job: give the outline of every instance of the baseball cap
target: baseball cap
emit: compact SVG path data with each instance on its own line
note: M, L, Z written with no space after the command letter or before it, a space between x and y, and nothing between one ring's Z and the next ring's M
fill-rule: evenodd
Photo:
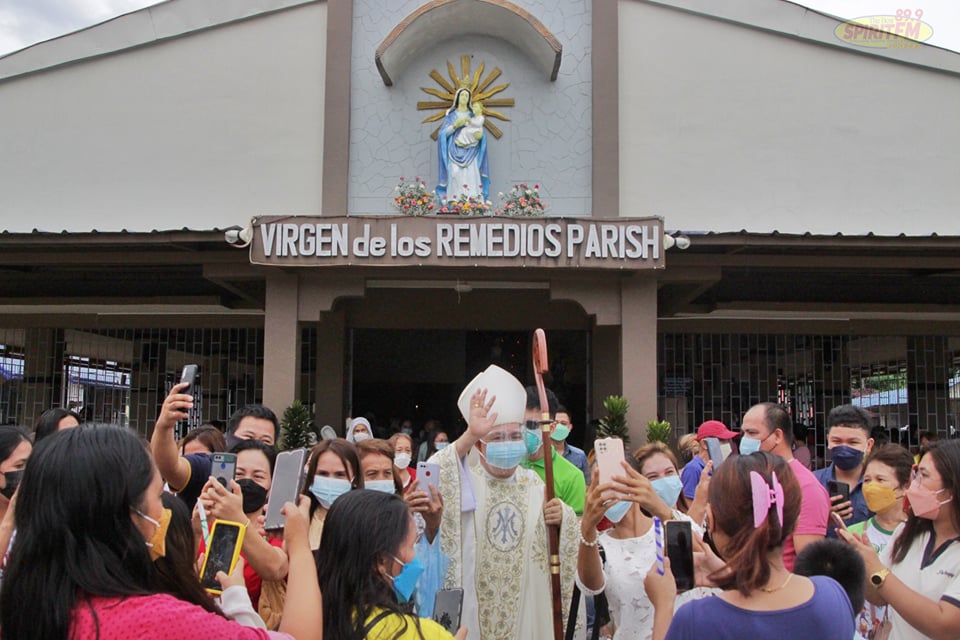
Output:
M723 440L731 439L737 437L739 433L729 430L722 422L715 420L710 420L701 424L698 429L696 439L699 441L709 437L714 437Z

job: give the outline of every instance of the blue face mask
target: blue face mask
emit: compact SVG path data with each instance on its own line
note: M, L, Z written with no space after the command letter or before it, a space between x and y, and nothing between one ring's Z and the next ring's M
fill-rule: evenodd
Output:
M394 591L400 603L405 603L409 601L416 587L417 582L425 569L416 555L410 562L404 563L395 557L393 558L402 568L399 574L391 578Z
M629 510L633 503L629 501L617 501L606 510L605 513L606 518L611 522L615 524L620 522Z
M486 451L485 456L487 463L494 467L502 469L511 469L517 466L523 459L526 454L526 447L523 441L512 441L494 442L490 442L486 444Z
M829 449L832 463L838 468L842 470L849 471L856 469L863 461L864 455L864 451L845 445L840 445Z
M683 488L683 484L679 476L673 475L659 478L650 482L653 488L666 505L672 509L675 505Z
M436 442L435 444L435 448L437 451L441 451L449 445L449 442L443 441L441 442Z
M739 455L749 455L760 450L762 443L766 441L775 432L770 432L765 438L759 439L752 438L745 435L742 437L739 446Z
M523 436L526 452L529 455L536 453L542 445L542 433L539 423L535 429L523 428Z
M395 493L396 488L393 480L369 480L364 482L364 488L370 490L378 491L391 494Z
M321 476L315 476L310 488L310 492L320 503L325 508L329 509L335 500L342 495L351 490L352 486L350 482L346 479Z

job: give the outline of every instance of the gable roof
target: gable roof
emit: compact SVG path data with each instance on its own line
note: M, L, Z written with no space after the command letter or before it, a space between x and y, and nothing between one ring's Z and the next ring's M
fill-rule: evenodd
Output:
M227 2L210 2L203 0L168 0L160 3L124 14L85 28L35 44L0 57L0 81L26 74L53 68L183 36L235 22L249 19L297 6L316 3L321 0L231 0Z

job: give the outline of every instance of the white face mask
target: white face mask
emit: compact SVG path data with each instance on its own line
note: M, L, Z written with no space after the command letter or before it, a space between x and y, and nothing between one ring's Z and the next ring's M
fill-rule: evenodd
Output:
M403 452L405 453L395 453L394 463L395 467L399 469L403 469L409 467L412 457L410 453Z
M358 442L372 438L370 434L365 432L356 432L353 434L354 442Z

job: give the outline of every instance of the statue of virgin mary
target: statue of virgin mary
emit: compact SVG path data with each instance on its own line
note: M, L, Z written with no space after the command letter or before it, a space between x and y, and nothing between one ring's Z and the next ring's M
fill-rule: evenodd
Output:
M471 95L469 89L461 88L455 94L453 104L447 112L439 131L438 139L439 177L436 193L441 202L458 200L462 196L477 198L487 202L489 198L489 176L486 144L487 140L483 127L484 118L480 103L470 105Z

